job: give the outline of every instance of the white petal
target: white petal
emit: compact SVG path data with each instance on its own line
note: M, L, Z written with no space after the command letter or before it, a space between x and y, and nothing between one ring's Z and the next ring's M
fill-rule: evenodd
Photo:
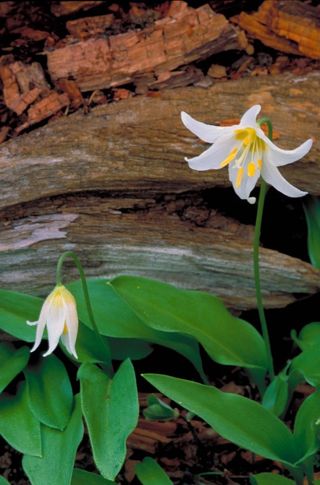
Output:
M284 178L276 167L272 165L265 159L262 166L261 174L264 180L275 188L279 191L286 195L290 197L299 197L303 196L307 194L307 192L302 191L292 185Z
M214 125L210 125L196 120L186 113L181 111L181 119L186 128L188 129L202 140L209 143L213 143L218 138L234 129L234 127L219 127Z
M270 163L275 166L283 166L294 162L304 157L310 150L314 141L310 138L295 149L291 150L285 150L278 147L259 129L258 132L259 137L264 140L268 147L267 150L267 156Z
M31 350L30 351L32 352L37 349L40 344L43 334L45 326L45 322L43 321L41 322L39 322L39 323L36 330L36 335L35 342Z
M243 165L244 172L243 177L241 183L239 187L236 186L236 181L238 169L233 166L229 166L229 178L237 195L243 200L248 200L250 204L252 199L250 197L250 193L254 188L260 175L260 171L257 169L254 176L250 177L247 174L247 163L251 158L249 154L247 160Z
M232 150L241 144L234 138L232 133L221 138L215 143L200 155L196 157L190 159L186 158L190 168L198 171L202 171L212 169L217 169L221 168L220 165L228 156Z
M245 112L240 121L240 125L241 127L250 126L256 126L256 118L259 113L261 110L261 106L259 105L254 105Z
M65 307L56 303L51 305L48 312L47 321L47 326L49 347L47 352L42 355L46 356L53 352L57 346L59 341L60 336L62 335L66 318L66 314Z
M78 330L78 319L76 310L76 306L69 304L66 308L66 320L67 334L62 334L62 341L66 344L67 350L77 358L77 354L75 348L76 341Z

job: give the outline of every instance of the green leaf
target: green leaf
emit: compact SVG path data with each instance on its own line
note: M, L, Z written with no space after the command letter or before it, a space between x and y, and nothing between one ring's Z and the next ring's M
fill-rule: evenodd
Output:
M13 336L21 340L28 342L33 342L35 335L35 328L27 325L26 320L33 321L39 320L38 319L43 302L42 299L21 293L4 290L0 290L0 329Z
M308 350L313 347L315 347L319 348L320 344L320 323L318 322L312 322L303 327L301 331L297 340L299 345L302 350Z
M306 398L298 410L295 420L294 427L294 438L296 442L296 446L301 457L299 461L304 461L318 451L320 443L319 439L320 433L320 390L315 392Z
M306 218L307 225L308 231L308 240L307 238L309 257L311 262L314 267L318 269L320 268L320 201L315 197L310 196L307 200L303 205Z
M80 401L79 399L75 399L75 406L67 427L62 431L48 427L45 425L41 425L41 432L43 449L43 453L42 457L33 457L26 454L23 458L22 463L24 471L33 485L43 485L49 483L52 485L70 485L71 482L74 464L77 449L83 437L83 430Z
M154 330L143 323L142 321L119 296L105 279L88 279L87 281L94 314L99 330L102 334L109 337L129 339L139 339L165 346L178 352L191 361L201 376L205 379L198 344L194 339L187 336L176 333L169 333ZM83 296L81 284L79 280L67 285L68 288L76 298L78 311L79 319L91 329L91 326Z
M267 368L265 346L262 338L252 325L231 315L219 299L207 293L195 291L182 290L161 282L144 278L127 276L121 276L112 280L111 285L145 324L158 331L177 332L188 335L196 339L201 343L212 359L222 364L235 365L251 368Z
M0 485L10 485L10 484L4 477L0 476Z
M161 392L178 403L183 407L201 417L223 437L240 446L271 460L277 460L290 465L294 464L298 456L293 436L284 423L261 405L254 401L239 395L223 392L213 387L200 384L193 382L162 375L148 374L143 376Z
M136 470L136 474L142 485L149 485L153 484L158 485L173 485L173 483L166 473L154 459L150 457L146 457L143 461L137 464L135 470Z
M28 347L22 347L18 350L9 344L1 343L0 346L0 392L2 392L6 387L24 368L27 364L29 359L30 352Z
M143 410L143 414L147 419L154 420L165 420L163 421L175 419L179 416L179 412L171 407L163 401L156 396L152 394L148 396L147 401L148 406Z
M286 375L280 374L274 378L267 388L263 397L262 404L263 406L277 416L281 416L285 410L288 402L289 394L288 383L288 379Z
M30 407L33 413L40 422L48 426L62 430L66 427L71 416L73 405L73 396L71 384L65 367L59 359L53 354L40 360L37 366L28 368L25 373L26 375Z
M19 452L37 456L41 456L41 448L40 425L29 409L28 403L27 390L24 381L19 387L17 394L15 396L2 394L0 397L0 433L9 444Z
M272 473L260 473L249 478L252 485L295 485L296 482L283 476Z
M122 363L112 380L96 366L91 364L83 364L80 368L78 374L81 386L81 400L83 412L87 425L95 463L103 476L112 481L120 470L126 457L126 441L129 435L137 425L139 410L138 398L134 371L131 362L128 360Z
M150 345L142 340L135 339L113 338L109 338L109 342L111 349L112 354L112 358L116 360L124 360L128 358L131 360L138 360L143 359L152 353L153 349Z
M74 468L71 485L116 485L115 481L110 481L95 473L89 472L86 471L78 468Z
M316 387L320 386L320 353L318 347L311 347L304 351L292 360L291 367L291 372L299 372L310 385Z

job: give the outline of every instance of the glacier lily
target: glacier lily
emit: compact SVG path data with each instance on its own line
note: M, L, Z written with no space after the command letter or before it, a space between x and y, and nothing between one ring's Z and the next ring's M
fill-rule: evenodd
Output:
M200 155L191 159L185 158L191 168L198 171L222 168L228 166L229 172L229 178L238 196L251 203L255 203L255 198L249 196L260 176L269 184L284 194L290 197L299 197L307 194L293 186L282 176L277 167L289 164L298 160L308 153L312 146L312 142L310 138L294 150L284 150L276 146L264 133L256 119L261 109L261 105L254 105L244 113L238 125L223 127L205 124L194 119L185 112L181 113L182 122L188 129L202 140L213 145Z
M42 307L38 321L32 322L27 321L27 325L37 325L35 342L31 352L37 349L41 341L45 327L47 327L49 346L48 351L43 355L46 356L52 353L58 345L60 339L70 354L77 358L77 354L75 349L75 345L78 331L78 319L75 299L68 289L61 284L56 286L46 299Z

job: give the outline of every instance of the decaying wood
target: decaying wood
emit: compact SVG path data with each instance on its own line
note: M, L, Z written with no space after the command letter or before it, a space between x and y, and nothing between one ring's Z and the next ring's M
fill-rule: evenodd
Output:
M189 88L161 91L154 97L136 96L121 102L95 108L87 115L80 112L59 119L30 133L4 143L0 146L0 207L5 208L11 205L54 195L91 190L162 193L187 191L217 186L230 186L227 170L198 172L190 170L183 158L198 155L208 146L183 127L180 118L182 109L201 121L216 124L238 117L249 107L256 103L262 103L262 113L272 118L275 130L279 132L278 146L293 148L310 137L315 140L312 150L303 160L281 168L281 172L295 185L315 195L320 195L320 137L318 121L320 112L318 99L320 74L315 72L299 78L288 75L246 79L218 83L207 89Z
M243 32L238 32L235 27L230 24L223 15L214 13L208 4L195 9L190 7L184 2L177 1L172 3L166 17L158 20L152 26L139 31L132 31L103 38L92 38L78 42L74 42L47 52L49 74L54 81L63 78L72 77L76 82L82 91L106 88L136 81L146 74L151 73L153 77L152 82L157 81L159 75L163 72L174 70L178 67L194 61L203 59L213 54L231 49L244 49L247 45L247 40Z
M319 9L298 0L265 0L257 12L252 14L241 12L237 20L238 24L252 36L258 39L268 46L273 48L291 54L302 55L315 59L320 59L320 30Z
M104 0L78 0L74 1L61 1L52 3L51 8L52 13L57 16L64 16L73 14L79 11L83 10L85 11L98 6L104 3Z
M49 91L49 86L45 79L45 76L42 68L40 64L36 62L28 65L18 61L7 64L9 65L0 64L0 75L3 85L3 95L6 106L19 115L23 113L41 94Z
M193 207L190 201L175 197L165 203L151 199L123 198L120 193L113 197L84 195L37 201L27 206L2 211L0 215L0 254L1 260L0 287L43 294L49 291L53 283L55 265L58 254L71 248L80 256L88 275L113 277L119 274L138 274L159 279L176 284L180 287L207 290L221 297L229 307L240 309L255 307L255 295L252 265L252 227L240 225L203 206ZM320 288L319 272L313 269L311 265L269 249L262 249L261 254L262 283L266 307L283 306L295 300L293 294L314 293ZM66 272L72 277L77 277L71 266Z
M105 33L106 29L110 27L114 19L114 14L107 14L94 17L89 17L72 20L67 21L66 26L69 32L72 36L82 40L88 37L100 35Z

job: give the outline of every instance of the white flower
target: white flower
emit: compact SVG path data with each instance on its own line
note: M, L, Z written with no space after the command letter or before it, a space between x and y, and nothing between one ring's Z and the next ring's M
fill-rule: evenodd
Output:
M218 127L197 121L183 111L180 115L185 126L202 140L213 145L200 155L190 159L186 158L190 167L195 170L201 171L221 168L228 166L230 179L237 194L242 199L246 199L251 203L255 203L255 197L249 197L260 175L269 184L284 194L290 197L299 197L307 194L306 193L289 184L280 173L277 167L292 163L303 157L310 149L312 145L312 139L308 140L293 150L284 150L277 147L265 134L258 124L256 118L261 109L261 105L254 105L243 115L239 124L227 127Z
M45 327L47 327L49 346L48 350L43 356L51 354L57 346L60 338L70 354L77 358L75 347L78 329L78 320L75 297L62 285L57 285L51 293L47 297L42 307L38 321L34 322L27 321L27 325L37 325L35 342L31 352L35 350L40 344Z

